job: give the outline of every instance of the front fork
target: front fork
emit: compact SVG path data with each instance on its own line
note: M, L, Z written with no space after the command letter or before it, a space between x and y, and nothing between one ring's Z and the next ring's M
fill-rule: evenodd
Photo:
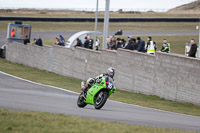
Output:
M83 98L86 99L87 94L87 90L85 84L85 82L83 80L81 83L81 89L83 93Z
M87 90L86 89L82 89L83 94L83 98L86 99L87 95Z

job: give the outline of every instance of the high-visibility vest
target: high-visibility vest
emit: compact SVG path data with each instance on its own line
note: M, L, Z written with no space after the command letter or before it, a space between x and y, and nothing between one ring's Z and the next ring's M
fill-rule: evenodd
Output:
M148 46L147 53L150 54L155 54L155 49L154 42L152 41L150 41L150 45Z
M162 51L162 52L166 52L167 48L168 49L168 53L170 53L170 43L166 43L168 44L163 44L162 48L163 47L165 47Z

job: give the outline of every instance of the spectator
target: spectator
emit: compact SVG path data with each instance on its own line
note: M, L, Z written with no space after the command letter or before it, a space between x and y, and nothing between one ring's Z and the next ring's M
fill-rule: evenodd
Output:
M156 44L153 40L152 42L152 38L150 35L147 39L148 42L147 43L146 49L148 54L151 54L155 55L155 52L157 48Z
M11 33L11 37L15 37L16 36L16 32L15 29L12 29Z
M161 47L161 52L164 52L169 53L170 51L170 43L167 43L167 40L165 38L163 41L162 49Z
M112 37L111 44L111 50L117 50L117 46L115 37Z
M95 46L97 51L98 51L100 46L100 42L99 39L96 39L96 41Z
M62 45L60 46L65 46L65 40L63 36L61 35L59 35L60 40Z
M87 36L87 39L84 44L84 47L89 49L93 49L93 40L89 37L91 36Z
M139 52L145 52L145 41L143 39L142 41L140 37L137 37L137 46L136 50Z
M115 34L116 35L122 35L123 33L122 29L118 30Z
M134 38L132 38L132 45L133 45L131 50L137 50L138 46L137 42L136 44L136 39Z
M116 42L117 44L117 50L119 48L123 48L123 43L121 38L117 38Z
M123 45L123 49L124 48L126 44L126 40L125 39L121 39Z
M112 36L111 36L107 38L107 49L111 50L112 40Z
M27 43L30 43L30 40L26 34L26 39L24 40L24 44L27 45Z
M87 36L83 39L85 39L83 45L84 48L87 40Z
M189 53L189 57L194 57L195 59L197 50L197 44L196 44L194 39L192 39L190 40L191 44L191 47Z
M63 46L63 45L60 39L56 37L56 42L53 44L58 45Z
M73 47L83 47L83 45L82 41L78 38L76 40L77 42L75 46Z
M34 38L35 44L41 46L43 46L42 40L39 35L37 39Z
M134 49L134 43L136 40L131 37L133 36L128 36L128 43L125 47L125 49L135 50Z

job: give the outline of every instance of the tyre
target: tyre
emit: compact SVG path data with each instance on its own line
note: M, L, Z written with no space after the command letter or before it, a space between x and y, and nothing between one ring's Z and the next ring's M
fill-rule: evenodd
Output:
M95 109L101 109L104 105L106 102L108 97L108 93L105 91L101 91L101 92L97 94L97 96L95 100L94 107L95 105Z
M79 96L77 102L78 107L81 107L82 108L86 106L88 104L84 102L83 91Z

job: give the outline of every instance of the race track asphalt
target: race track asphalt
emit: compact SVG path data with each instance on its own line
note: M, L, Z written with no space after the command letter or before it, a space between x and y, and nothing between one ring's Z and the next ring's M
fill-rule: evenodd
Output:
M77 116L99 120L108 121L116 121L129 124L149 126L153 127L178 129L200 131L200 117L187 115L165 111L134 105L127 104L119 102L108 100L104 107L100 110L95 110L92 105L88 105L84 108L79 108L76 103L78 95L77 93L72 92L49 86L38 84L20 79L11 76L4 73L0 72L0 108L4 108L8 109L17 110L36 111L43 112L60 113L73 116Z

